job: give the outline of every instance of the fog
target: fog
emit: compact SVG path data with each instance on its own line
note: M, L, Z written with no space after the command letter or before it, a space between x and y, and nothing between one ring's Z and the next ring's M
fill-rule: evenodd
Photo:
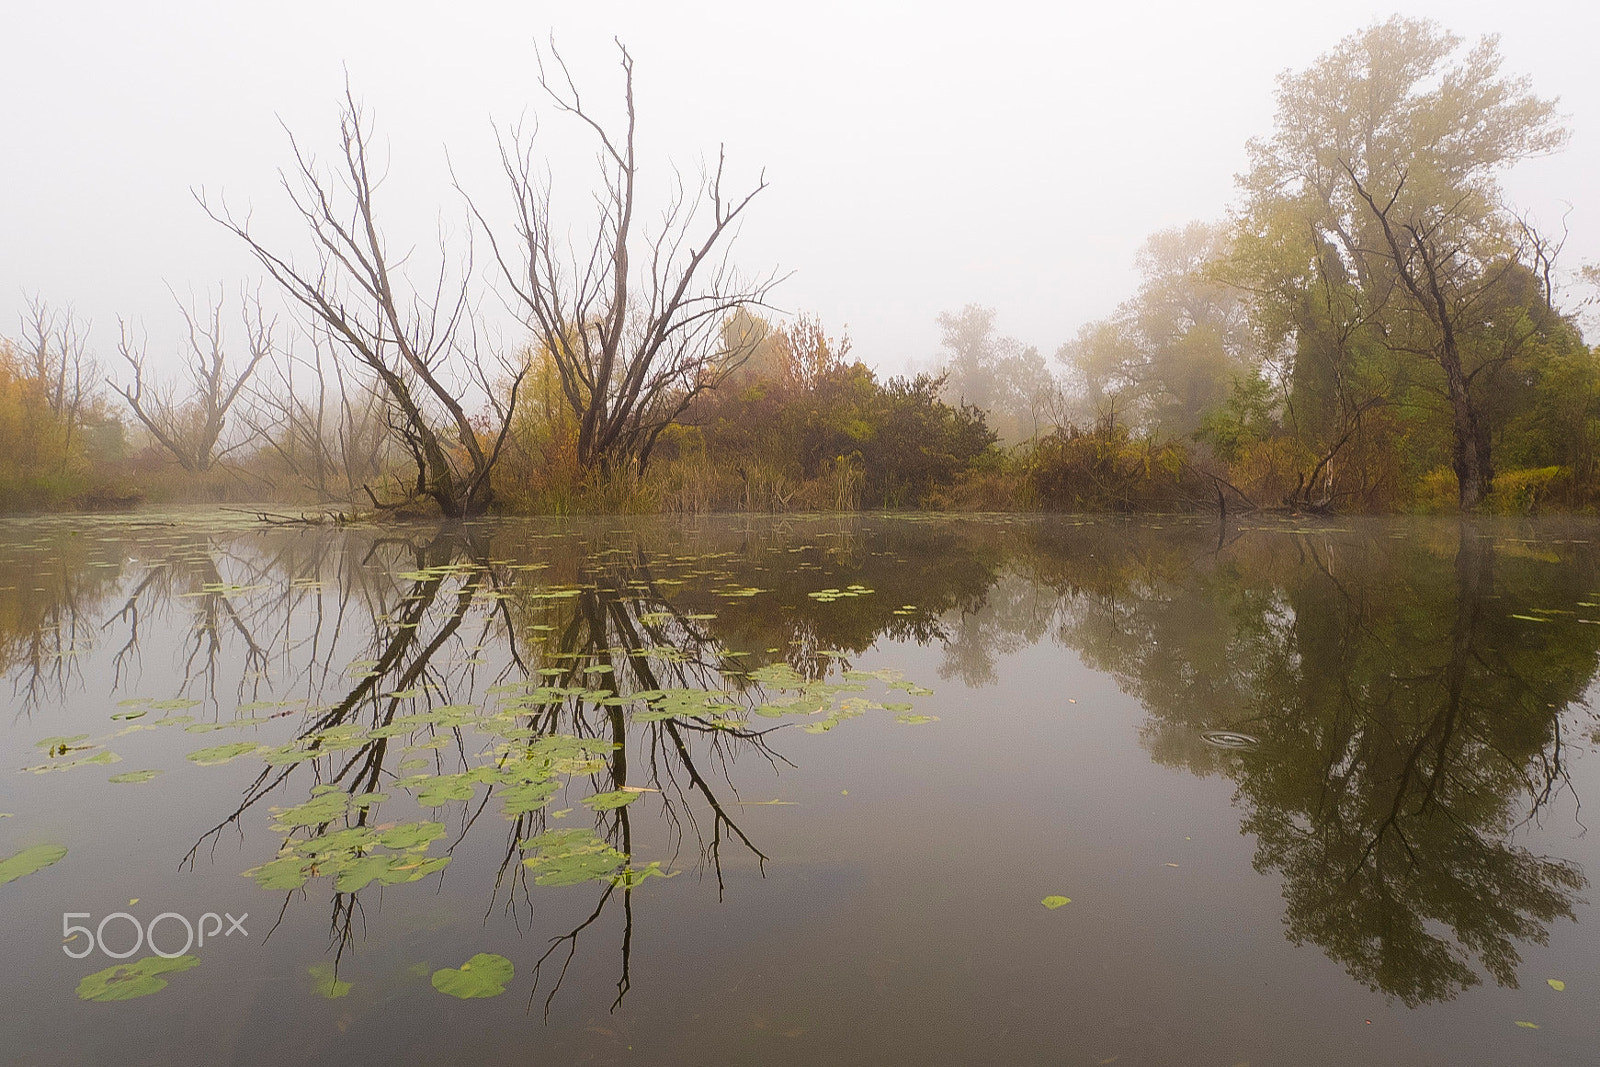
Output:
M1348 33L1395 11L1432 17L1463 37L1499 32L1507 71L1528 74L1540 95L1558 96L1574 137L1562 154L1523 165L1506 180L1510 195L1548 227L1570 226L1564 265L1600 260L1600 222L1585 197L1600 166L1600 84L1591 73L1598 16L1592 4L1550 3L1515 12L1502 3L1107 5L1088 12L1033 4L949 4L531 4L291 3L15 4L7 13L0 130L9 163L0 174L0 334L13 335L27 296L37 294L92 321L91 345L104 363L114 355L118 315L144 323L153 359L174 346L183 323L171 298L259 275L243 247L200 211L194 190L253 215L259 233L290 248L299 240L275 174L292 159L285 129L323 157L335 150L337 109L345 78L372 113L390 168L382 205L395 246L437 247L436 229L465 230L464 212L446 166L493 211L506 200L490 123L538 119L558 194L578 221L596 173L589 147L541 107L532 50L552 32L590 101L615 108L620 84L613 34L635 55L643 181L664 190L674 163L689 177L725 143L734 185L769 180L734 249L744 268L793 272L773 298L782 310L816 313L831 330L849 329L858 357L889 372L932 361L940 349L937 316L973 303L994 307L1003 332L1048 354L1134 290L1136 251L1151 232L1227 213L1248 138L1270 133L1276 74L1304 66Z

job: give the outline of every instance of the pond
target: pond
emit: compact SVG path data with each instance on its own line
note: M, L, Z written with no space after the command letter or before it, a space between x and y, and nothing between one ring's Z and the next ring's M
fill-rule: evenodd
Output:
M1592 1064L1600 1043L1600 923L1590 902L1600 854L1583 802L1600 795L1600 727L1590 705L1600 658L1600 540L1594 523L1343 520L1311 523L888 515L669 521L610 519L342 529L265 525L242 513L191 512L0 522L0 754L1 1050L27 1064L827 1063L832 1064Z

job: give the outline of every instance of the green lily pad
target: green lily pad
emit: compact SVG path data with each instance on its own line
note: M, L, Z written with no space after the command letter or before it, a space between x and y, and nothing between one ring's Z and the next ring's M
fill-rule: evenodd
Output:
M623 807L630 804L639 799L642 794L636 791L622 790L598 793L585 798L582 803L593 810L598 811L611 810Z
M121 757L110 751L101 751L92 755L64 761L22 768L27 773L44 773L67 770L82 766L95 765L107 765L120 762Z
M260 746L254 742L236 742L202 749L189 753L186 758L200 766L210 766L222 764L257 750Z
M401 850L407 850L426 846L447 832L444 824L431 821L425 821L399 825L382 832L377 840L386 847Z
M282 828L305 826L319 826L345 815L349 801L345 793L334 791L321 793L304 803L275 813L275 825Z
M56 863L66 855L68 850L64 845L44 844L30 847L0 862L0 884L5 884Z
M1041 902L1044 907L1050 910L1054 910L1071 903L1070 898L1059 895L1052 895L1044 897Z
M200 705L202 701L194 699L177 698L150 702L149 707L159 710L176 711Z
M459 968L443 968L434 972L431 978L432 985L439 992L461 999L493 997L505 992L505 985L515 976L514 966L510 960L497 954L481 953L474 956Z
M319 995L329 999L337 999L348 995L352 987L352 983L338 979L333 965L327 962L320 962L309 966L308 971L313 981L313 990Z
M289 855L280 857L260 866L244 871L244 876L253 878L259 887L270 890L292 890L304 886L313 868L312 862L300 856Z
M150 956L131 964L120 964L92 974L81 980L77 988L77 994L80 999L94 1001L112 1001L127 1000L154 994L169 984L163 975L189 970L201 962L195 955L183 955L173 958Z
M164 771L153 769L142 770L125 772L110 776L107 781L114 784L135 784L147 782L159 775Z
M522 847L537 851L536 855L524 860L524 864L534 872L536 884L550 886L573 885L588 881L610 881L628 857L610 846L586 829L548 831L520 843Z

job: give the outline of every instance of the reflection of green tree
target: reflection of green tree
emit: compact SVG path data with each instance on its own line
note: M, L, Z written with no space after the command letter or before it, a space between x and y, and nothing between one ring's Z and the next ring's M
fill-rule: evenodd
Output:
M637 692L673 689L719 691L748 710L771 700L756 678L823 679L883 638L944 644L943 671L980 685L993 679L997 657L1052 632L1146 704L1145 742L1159 762L1234 779L1260 870L1282 874L1289 937L1319 945L1363 982L1414 1003L1448 998L1488 974L1514 983L1520 942L1541 941L1585 883L1574 867L1534 855L1513 843L1517 823L1564 784L1563 715L1594 677L1600 627L1512 619L1556 607L1568 591L1600 589L1592 557L1539 559L1539 549L1495 549L1476 529L1392 540L1382 525L1356 533L1249 532L1219 546L1214 528L1148 529L1130 524L885 518L719 525L688 533L670 526L548 528L510 523L436 531L254 531L247 533L173 531L141 576L113 581L75 577L77 594L49 600L89 619L123 687L145 629L181 623L180 689L219 711L218 678L237 670L240 699L252 694L262 662L305 702L297 739L305 754L264 770L219 833L268 796L292 803L330 785L355 796L405 781L405 749L439 778L482 770L484 754L458 720L406 726L427 710L465 703L526 733L495 735L509 746L568 736L597 742L585 792L645 789L676 835L718 879L724 844L762 858L726 801L737 763L782 761L767 741L778 720L727 715L652 718ZM460 820L452 852L474 827L509 826L494 906L532 902L524 842L556 826L538 806L500 822L484 778L470 799L444 810ZM552 941L547 959L564 966L605 913L621 911L622 992L627 991L634 879L599 884L592 916ZM70 638L74 628L27 597L0 598L11 650ZM632 871L635 817L626 806L577 812ZM333 893L333 933L342 945L360 925L355 893ZM1254 752L1226 753L1200 739L1207 729L1234 729L1262 739ZM355 828L379 822L375 803L338 816ZM52 549L63 574L87 569L66 550ZM855 586L861 595L820 600L807 594ZM11 679L29 679L26 655L9 666Z
M1565 780L1561 710L1580 699L1596 669L1596 640L1587 626L1530 623L1512 618L1518 604L1543 606L1591 577L1525 560L1499 559L1480 530L1463 527L1454 553L1379 537L1247 538L1175 582L1129 587L1119 598L1085 598L1063 628L1063 637L1142 700L1151 717L1144 739L1160 761L1233 777L1248 813L1242 828L1258 837L1256 867L1282 873L1289 938L1318 944L1363 983L1412 1003L1448 999L1479 980L1473 958L1499 983L1515 985L1519 942L1545 942L1550 922L1571 912L1584 876L1569 864L1536 856L1511 841L1517 821L1549 800ZM1247 732L1261 739L1259 749L1238 755L1212 748L1199 738L1208 728Z

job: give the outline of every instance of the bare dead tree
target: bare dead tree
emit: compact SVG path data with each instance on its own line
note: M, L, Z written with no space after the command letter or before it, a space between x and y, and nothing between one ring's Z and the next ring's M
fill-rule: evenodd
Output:
M246 443L247 438L221 448L230 412L254 372L273 350L274 321L267 319L258 297L240 297L245 354L241 366L232 366L222 322L226 301L220 294L203 313L178 301L186 324L185 389L181 395L175 383L159 384L149 379L144 344L126 322L121 324L118 352L132 371L132 381L126 385L111 384L112 390L122 396L137 419L187 472L203 473L211 469L222 457Z
M21 324L21 358L24 371L33 381L61 429L63 436L61 452L62 470L71 461L74 437L81 432L85 418L95 405L96 386L100 376L99 366L87 353L85 333L71 307L55 309L37 295L28 299L28 307Z
M352 359L376 376L397 417L390 423L417 465L416 495L432 498L447 517L458 518L483 513L495 499L490 476L507 440L524 370L500 361L510 382L504 401L492 386L472 322L468 287L472 268L470 244L459 277L452 281L442 246L440 269L429 290L415 288L404 278L404 258L392 259L377 221L375 194L383 176L373 174L369 161L370 122L347 86L340 117L340 162L336 177L325 173L290 134L295 163L294 173L280 172L282 184L311 235L315 251L314 265L305 268L263 245L250 231L248 219L239 220L223 206L214 210L201 193L196 197L210 216L242 239L276 282ZM468 383L480 388L492 409L492 424L482 440L459 397Z
M291 346L258 377L242 415L266 453L323 499L354 497L362 486L383 476L390 434L383 391L350 375L331 350L325 331L312 331L308 339L310 356Z
M562 396L577 421L576 455L583 469L617 469L635 462L642 473L658 435L686 410L696 395L719 384L749 356L753 345L728 346L722 326L738 310L762 305L778 279L772 273L750 281L735 273L727 256L743 211L766 186L764 175L742 196L724 190L725 153L720 150L714 173L704 173L692 194L678 181L653 233L638 222L636 123L632 56L618 40L624 84L625 127L609 129L584 102L567 65L551 42L552 70L539 54L539 84L558 112L573 117L593 134L604 179L594 237L585 249L569 245L553 218L551 178L534 156L534 134L518 128L500 136L501 162L515 199L517 243L502 242L473 207L536 344L557 368Z

